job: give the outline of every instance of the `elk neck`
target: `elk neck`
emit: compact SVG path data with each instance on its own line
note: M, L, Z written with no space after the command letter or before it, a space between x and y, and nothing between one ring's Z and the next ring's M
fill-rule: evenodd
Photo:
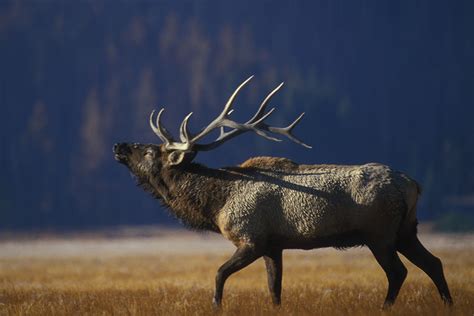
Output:
M180 166L171 167L162 169L160 177L162 184L159 188L155 186L165 203L173 214L187 226L194 229L220 232L215 220L218 211L223 207L229 196L233 186L233 182L228 171L223 169L214 169L195 163L191 163Z

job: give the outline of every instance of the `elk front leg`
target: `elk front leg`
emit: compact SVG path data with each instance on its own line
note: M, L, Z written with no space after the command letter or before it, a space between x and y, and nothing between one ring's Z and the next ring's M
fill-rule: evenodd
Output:
M250 264L260 257L261 257L261 254L254 245L250 245L246 244L239 247L230 259L219 268L216 277L216 285L215 292L213 300L213 304L218 307L221 305L223 293L224 284L227 278L234 273L242 269Z
M281 303L282 266L282 250L278 249L279 250L273 250L267 253L264 257L267 272L268 284L269 289L272 297L273 305L280 305Z

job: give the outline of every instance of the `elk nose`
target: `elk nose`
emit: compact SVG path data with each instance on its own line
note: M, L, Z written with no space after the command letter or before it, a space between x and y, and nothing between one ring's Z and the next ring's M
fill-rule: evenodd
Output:
M116 143L115 145L114 143L113 149L114 153L119 153L124 151L124 150L127 146L127 144L125 143Z

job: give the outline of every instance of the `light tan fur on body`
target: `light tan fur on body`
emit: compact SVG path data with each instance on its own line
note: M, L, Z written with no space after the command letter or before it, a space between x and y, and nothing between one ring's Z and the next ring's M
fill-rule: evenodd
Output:
M284 240L295 248L302 247L318 239L360 232L367 239L384 239L389 243L395 241L401 222L406 217L408 209L416 208L417 190L417 183L406 176L380 164L368 164L360 166L320 165L299 165L286 158L259 157L248 160L240 165L241 173L247 175L234 183L230 195L239 199L230 198L217 215L217 224L223 235L235 244L272 241L273 239ZM413 220L411 225L417 225Z

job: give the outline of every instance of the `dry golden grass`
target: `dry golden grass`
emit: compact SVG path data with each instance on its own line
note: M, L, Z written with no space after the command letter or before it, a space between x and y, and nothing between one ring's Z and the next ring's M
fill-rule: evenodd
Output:
M223 306L220 311L215 311L211 304L215 272L231 253L231 248L224 248L220 251L207 251L205 241L189 255L184 252L162 251L146 247L149 240L143 239L144 252L131 250L131 254L115 252L110 256L105 249L95 253L77 253L41 255L41 248L38 253L0 256L0 315L210 315L214 314L235 315L355 315L381 314L394 315L474 315L474 254L470 245L451 249L447 247L432 251L443 260L447 279L455 301L454 307L450 309L443 305L434 286L425 274L404 259L409 271L408 277L393 308L389 311L380 311L386 291L387 282L381 269L367 250L361 249L343 251L321 250L306 252L287 251L284 256L284 274L282 304L280 308L273 307L266 286L266 276L263 261L258 261L230 278L226 283Z

